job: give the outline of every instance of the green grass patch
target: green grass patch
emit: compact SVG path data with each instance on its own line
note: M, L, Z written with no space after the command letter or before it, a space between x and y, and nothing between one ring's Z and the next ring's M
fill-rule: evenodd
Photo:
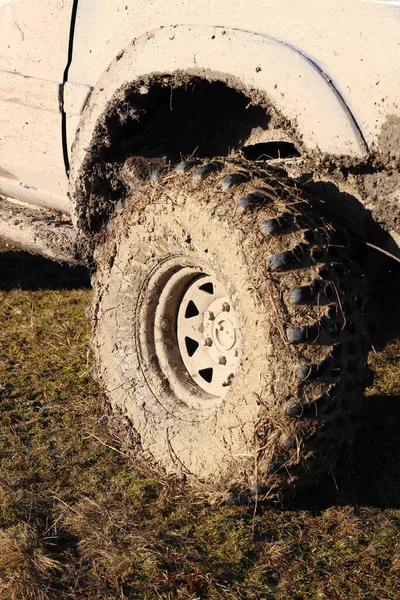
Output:
M380 353L371 353L371 363L377 371L374 387L369 390L366 405L360 415L352 446L344 449L336 470L295 504L284 509L260 508L254 516L252 507L216 507L177 482L143 473L124 455L119 443L108 429L100 390L91 377L91 360L87 348L89 333L84 309L92 298L85 272L75 272L43 260L4 249L0 256L0 267L4 275L0 287L0 455L0 598L6 600L100 599L260 599L270 600L305 599L398 600L400 585L400 446L398 441L400 344L393 344Z

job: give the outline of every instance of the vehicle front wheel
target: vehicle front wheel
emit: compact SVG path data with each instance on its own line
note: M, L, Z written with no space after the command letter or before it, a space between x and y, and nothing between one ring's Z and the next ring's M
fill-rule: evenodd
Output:
M309 197L291 181L278 174L243 164L212 162L202 166L185 163L136 189L108 227L104 244L96 250L95 299L93 313L93 338L99 376L114 412L131 425L131 444L158 469L185 476L210 490L237 495L248 490L266 497L279 493L290 495L299 487L314 483L320 474L331 467L344 440L348 439L351 409L361 400L368 373L365 364L367 354L361 312L363 281L351 259L346 238L325 215L324 204Z

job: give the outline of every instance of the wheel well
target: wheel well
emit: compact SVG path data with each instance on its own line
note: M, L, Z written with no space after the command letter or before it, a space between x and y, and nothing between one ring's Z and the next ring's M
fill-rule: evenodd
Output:
M162 157L171 164L193 155L202 158L217 156L222 157L241 150L246 158L253 160L259 157L283 157L299 155L300 146L292 129L261 95L257 103L255 96L230 86L222 81L212 81L199 77L174 74L154 77L126 86L109 104L104 116L100 121L82 170L76 199L80 229L89 234L100 232L116 203L127 193L119 173L127 157L140 156L150 159Z

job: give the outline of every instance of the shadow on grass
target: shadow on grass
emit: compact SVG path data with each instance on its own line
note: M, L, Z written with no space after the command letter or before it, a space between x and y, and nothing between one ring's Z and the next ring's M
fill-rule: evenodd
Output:
M6 250L0 253L0 291L9 291L13 289L32 290L63 290L82 289L90 287L90 275L88 269L80 266L74 267L68 265L55 262L40 256L32 255L26 252Z
M399 434L400 416L400 396L375 395L366 398L366 405L363 411L359 413L352 443L341 451L335 470L322 481L320 485L307 491L291 508L310 510L318 512L330 506L355 505L382 508L400 508L400 438Z

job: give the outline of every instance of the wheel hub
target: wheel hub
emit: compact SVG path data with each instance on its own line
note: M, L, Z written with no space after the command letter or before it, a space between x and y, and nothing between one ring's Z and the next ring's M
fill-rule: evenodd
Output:
M189 374L199 387L210 394L219 397L226 394L233 381L239 362L241 339L239 321L230 299L224 287L216 278L207 276L200 276L190 283L184 294L179 307L177 322L177 334L178 344L182 360Z
M235 326L229 319L217 317L217 320L215 324L213 324L212 331L213 340L219 350L222 352L230 350L236 343L236 331Z

